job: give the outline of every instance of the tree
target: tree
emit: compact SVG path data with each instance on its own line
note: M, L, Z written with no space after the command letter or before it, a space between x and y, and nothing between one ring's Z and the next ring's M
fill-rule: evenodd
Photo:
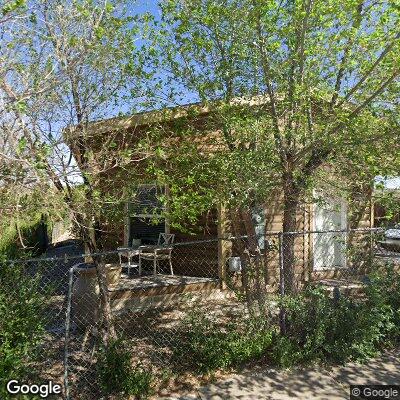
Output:
M129 3L83 0L61 3L51 0L40 0L23 7L24 18L15 19L11 30L5 31L5 25L0 26L6 42L2 42L0 58L1 79L0 83L1 97L4 106L1 117L3 137L7 137L7 151L1 152L1 162L10 165L9 173L2 177L2 189L9 188L10 176L21 170L20 179L13 182L18 188L25 187L24 201L29 201L34 191L40 207L64 213L71 213L79 234L90 253L98 254L102 247L102 233L106 228L103 222L108 211L119 212L123 203L120 193L104 196L103 189L107 184L105 177L112 175L117 169L127 177L136 176L135 159L126 145L130 137L116 141L117 132L110 133L105 140L97 142L101 156L96 159L90 146L98 139L97 132L87 128L92 121L117 112L130 112L141 93L141 83L144 75L142 49L137 45L139 18L129 10ZM100 291L100 305L104 328L104 339L107 344L110 337L115 336L106 281L104 263L101 257L96 255L92 258L95 263ZM8 190L8 201L21 207L22 198L17 198L14 186L13 191Z
M249 219L248 211L257 196L255 192L261 188L283 187L283 232L296 231L296 211L318 171L328 163L346 164L352 158L361 159L376 147L384 151L367 162L376 165L382 162L388 150L376 145L385 141L388 131L363 131L364 121L382 116L382 110L391 111L386 102L398 92L400 48L399 3L390 1L378 2L347 0L339 4L333 1L318 2L311 0L289 1L239 0L166 0L161 2L162 24L157 24L155 29L159 34L156 41L162 56L163 74L159 74L159 85L168 94L168 103L182 103L186 98L202 102L212 109L212 128L219 128L223 134L226 160L230 155L237 156L234 182L245 185L234 190L230 180L226 186L232 190L219 189L219 194L224 193L228 202L235 198L238 192L244 192L248 195L240 213ZM283 237L285 285L289 292L295 290L294 275L294 236L289 234ZM258 169L267 174L260 179L248 173L256 169L251 160L263 163ZM252 191L249 182L258 185Z

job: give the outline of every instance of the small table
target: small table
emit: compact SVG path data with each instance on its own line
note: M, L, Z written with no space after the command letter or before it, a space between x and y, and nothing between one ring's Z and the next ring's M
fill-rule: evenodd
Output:
M127 257L128 261L128 266L127 264L128 270L128 275L129 277L131 267L138 268L139 270L139 277L141 274L141 266L133 265L132 266L131 261L132 257L140 255L139 254L139 248L125 247L120 247L116 249L118 252L120 265L122 266L122 256L123 256Z

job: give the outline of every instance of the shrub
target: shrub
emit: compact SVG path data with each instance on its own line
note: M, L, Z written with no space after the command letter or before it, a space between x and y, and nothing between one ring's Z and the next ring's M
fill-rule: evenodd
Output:
M391 325L386 327L385 335L387 340L398 342L400 335L400 274L394 271L394 265L389 263L379 270L370 275L370 283L367 287L366 291L367 297L371 305L375 305L375 309L384 308L385 310L389 307L391 316Z
M6 382L12 378L26 381L32 374L30 366L32 362L36 360L38 353L38 345L43 337L45 322L44 318L45 294L39 290L39 278L28 276L21 266L5 264L0 262L0 398L7 398L5 387Z
M0 225L0 230L2 233L0 237L0 254L8 258L21 258L39 255L46 250L48 232L47 231L47 226L39 213L36 215L30 216L18 222L18 229L15 221L13 219L2 221ZM22 248L20 241L21 237L26 248Z
M279 304L285 309L287 326L285 335L267 325L262 319L239 319L224 325L201 313L189 313L181 325L181 333L177 338L177 343L173 348L173 357L177 365L203 373L236 366L267 354L276 365L289 367L299 363L322 362L342 363L349 360L363 361L373 356L385 345L400 341L400 275L395 272L391 265L372 273L367 280L363 295L350 297L342 296L331 298L321 286L310 286L297 295L284 297Z
M146 399L151 393L153 377L151 371L146 370L141 364L132 365L131 355L124 341L120 338L111 342L107 347L103 346L100 350L97 365L101 388L106 395L110 395L135 396L136 399Z
M380 273L373 275L365 290L365 298L354 299L342 296L338 299L331 299L321 287L308 288L302 293L282 300L282 305L285 309L287 321L287 331L285 337L276 333L273 339L272 354L274 360L278 365L286 367L299 363L304 363L315 361L343 362L349 360L364 360L376 354L382 344L399 336L399 285L394 291L393 284L393 276ZM390 281L392 288L388 289Z
M276 332L273 339L272 354L273 358L276 363L282 366L287 367L303 361L308 361L322 356L322 352L326 337L326 331L330 328L331 318L330 312L332 308L329 300L321 289L317 288L313 288L301 293L296 296L289 296L281 300L281 305L285 310L287 331L285 337Z
M271 332L261 320L246 320L241 324L229 323L225 326L218 326L216 320L199 313L190 313L182 323L180 328L182 333L173 349L173 355L175 362L179 365L189 367L200 373L207 373L218 369L222 369L237 366L247 361L261 357L271 345Z

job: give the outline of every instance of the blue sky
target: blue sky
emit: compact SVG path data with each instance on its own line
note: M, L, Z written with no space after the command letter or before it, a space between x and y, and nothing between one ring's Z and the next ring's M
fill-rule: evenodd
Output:
M137 0L132 6L132 10L139 13L146 12L150 12L154 15L159 15L158 8L158 3L160 3L156 0Z

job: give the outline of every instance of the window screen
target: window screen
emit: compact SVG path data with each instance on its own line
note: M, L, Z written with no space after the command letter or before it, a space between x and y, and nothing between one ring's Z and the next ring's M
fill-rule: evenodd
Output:
M162 201L162 197L165 193L164 187L153 185L142 185L138 187L134 197L130 203L130 208L129 212L130 216L138 216L149 217L154 216L161 215L164 209Z
M159 234L165 232L165 222L164 218L160 218L164 209L161 197L165 195L165 188L160 186L152 185L140 185L137 190L133 199L129 204L129 213L130 219L129 234L129 243L131 243L133 239L141 239L142 244L153 244L157 243Z

